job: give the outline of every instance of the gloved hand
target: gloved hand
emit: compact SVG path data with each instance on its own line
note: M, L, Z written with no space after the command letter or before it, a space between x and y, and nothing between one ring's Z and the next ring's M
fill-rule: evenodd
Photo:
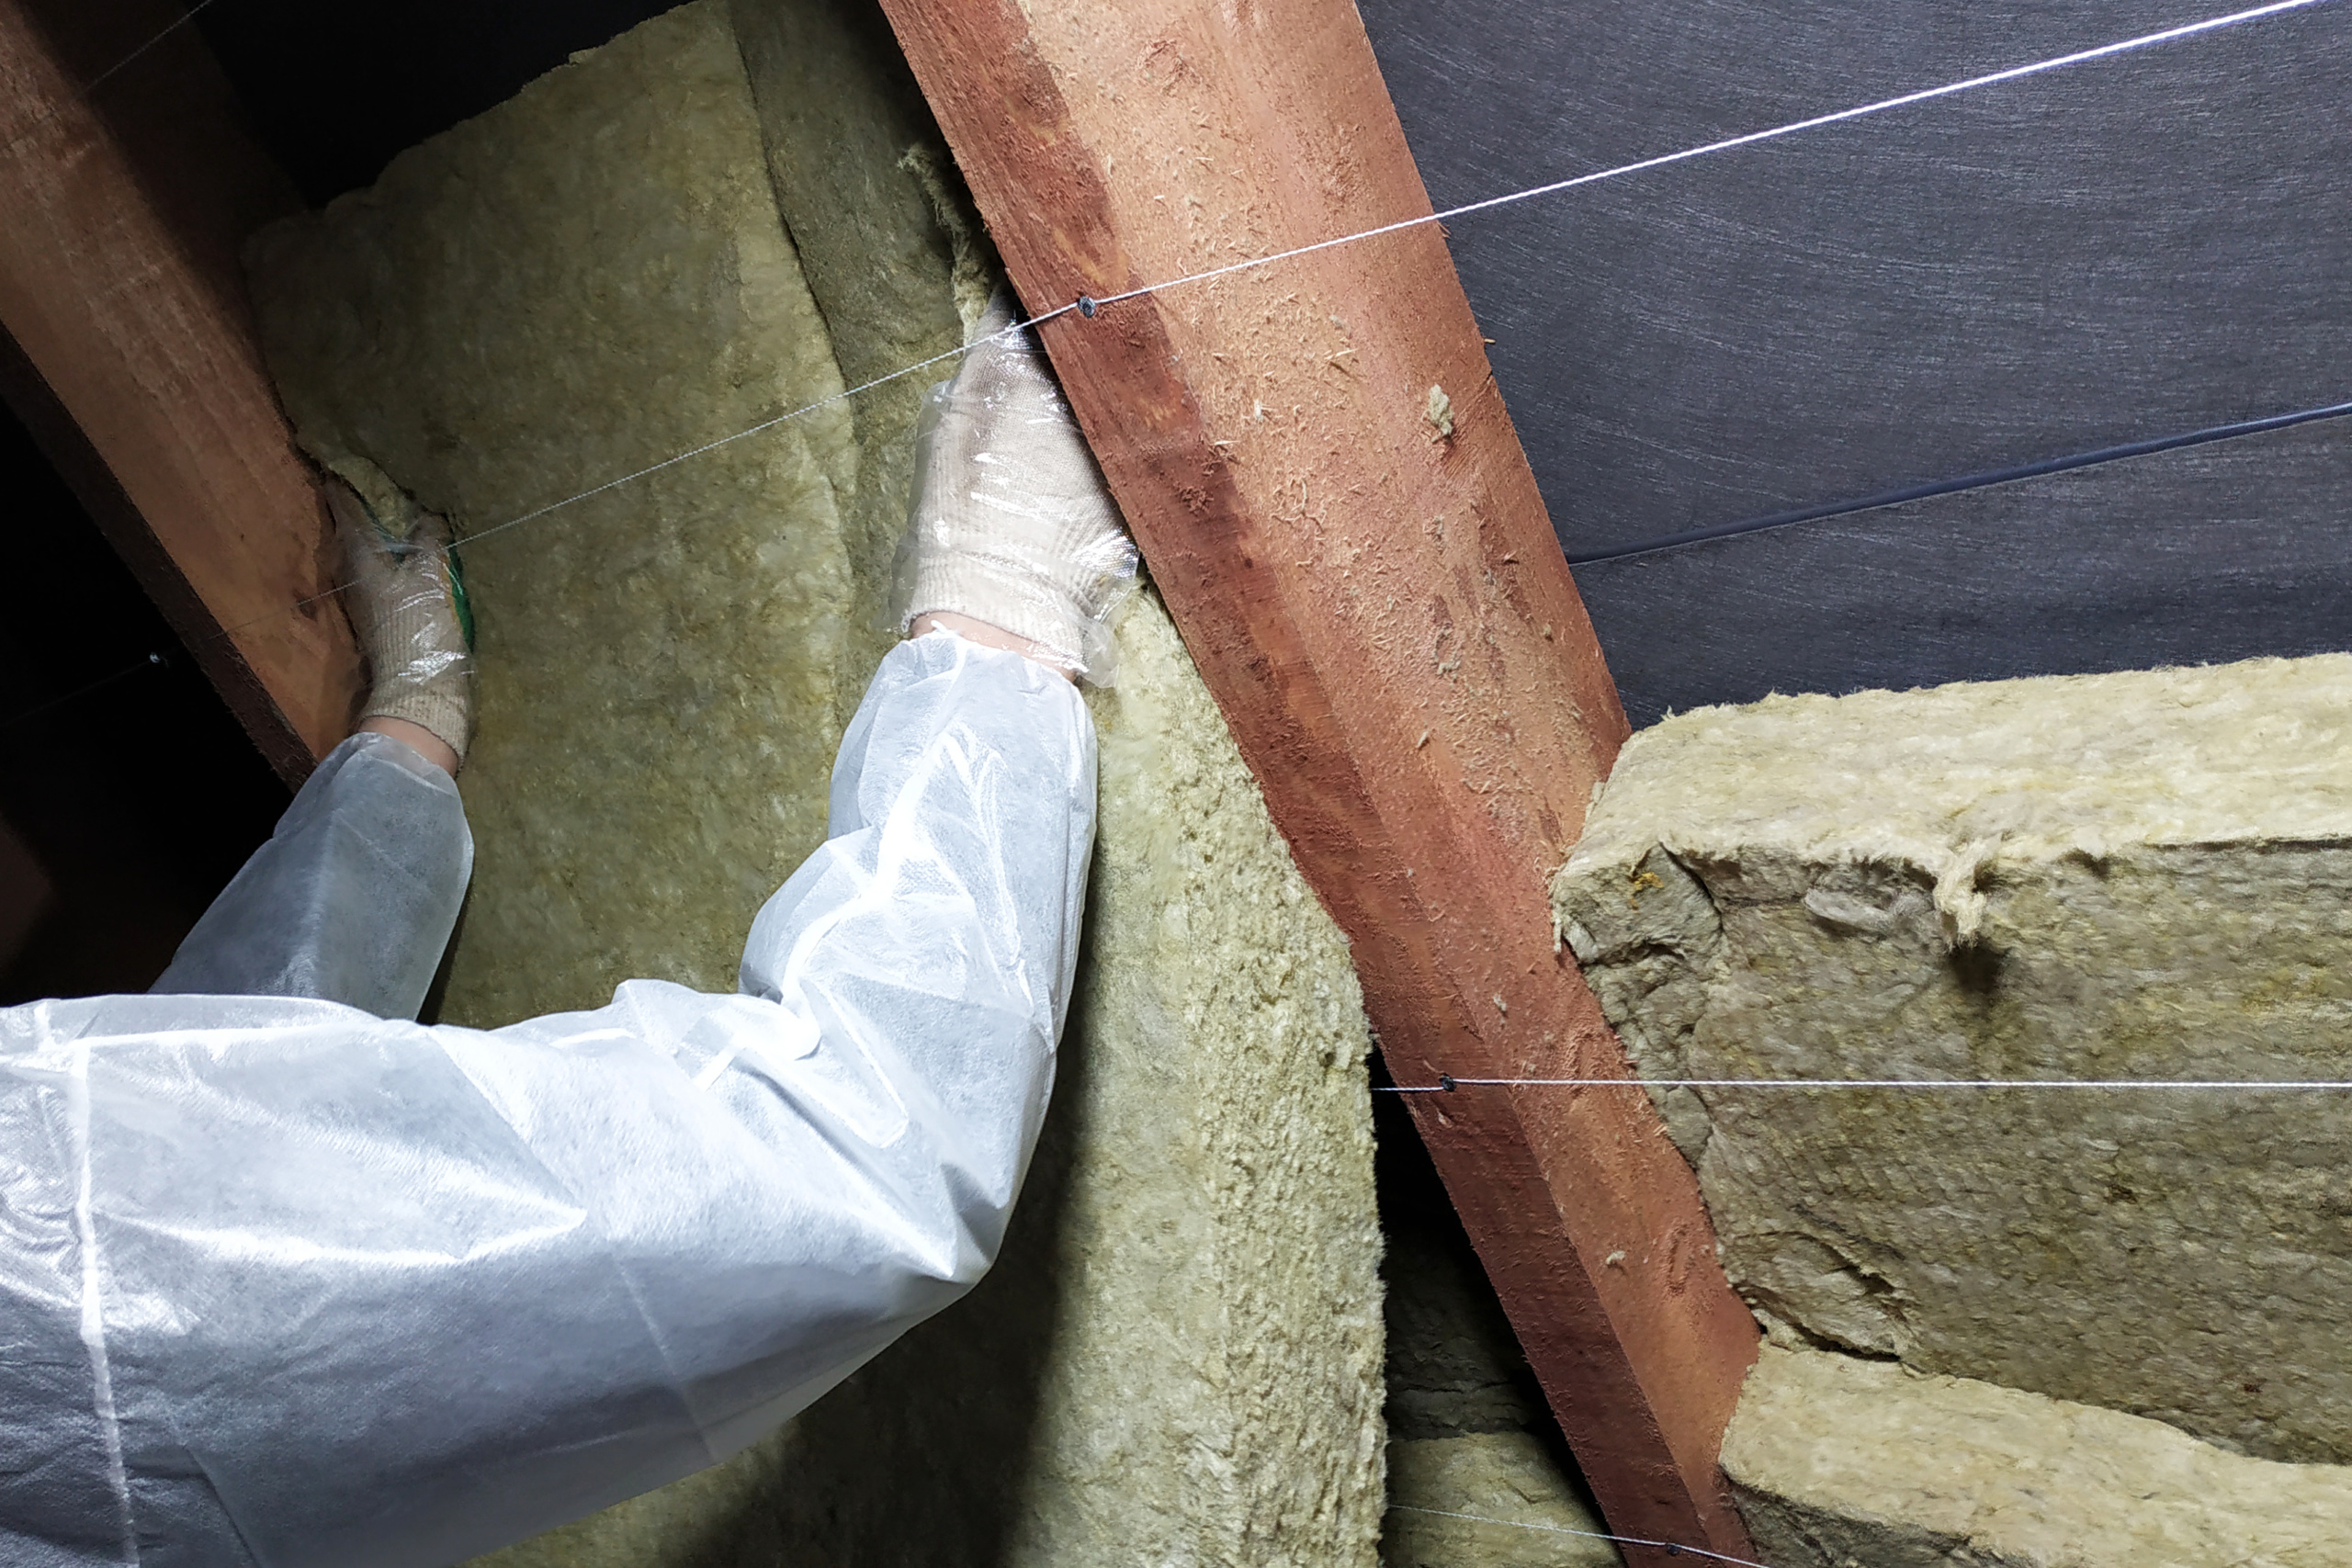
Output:
M916 490L909 532L899 552L898 606L900 631L927 612L962 614L1028 641L1037 658L1073 674L1107 685L1111 663L1107 617L1135 583L1137 557L1108 491L1032 333L1005 333L1013 317L1011 296L1000 288L956 376L929 393L918 445Z
M418 725L447 744L461 761L470 739L473 700L472 626L461 578L451 551L448 520L425 511L371 465L354 463L367 495L340 475L328 479L327 495L345 556L350 585L345 602L373 684L361 718L392 717Z

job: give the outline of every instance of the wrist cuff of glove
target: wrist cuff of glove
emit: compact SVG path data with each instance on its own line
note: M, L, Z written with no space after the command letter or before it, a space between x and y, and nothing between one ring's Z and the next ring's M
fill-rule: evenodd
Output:
M361 718L394 718L416 724L447 745L462 763L469 745L471 726L470 701L466 694L432 686L416 686L398 682L379 686L371 694Z
M942 612L964 615L1028 641L1040 660L1074 675L1087 675L1100 650L1101 626L1067 595L1026 579L1004 577L966 561L930 561L919 568L899 627L902 632L922 615Z

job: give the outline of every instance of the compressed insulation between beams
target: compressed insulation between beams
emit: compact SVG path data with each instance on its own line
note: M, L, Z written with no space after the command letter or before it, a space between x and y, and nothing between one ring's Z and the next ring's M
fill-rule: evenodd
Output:
M1089 698L1102 736L1099 831L1086 942L1050 1113L1001 1260L971 1297L916 1331L782 1432L714 1470L496 1555L498 1563L628 1568L865 1562L1046 1566L1125 1562L1372 1564L1382 1502L1381 1331L1363 1007L1344 941L1300 878L1171 624L1148 595L1118 629L1122 684ZM578 57L505 104L397 158L378 186L261 235L250 258L271 364L304 442L330 464L367 463L479 531L956 344L984 265L942 179L953 174L876 15L817 0L701 0ZM832 749L881 648L890 542L903 521L921 378L911 377L616 488L464 549L482 632L480 739L462 782L480 852L442 1016L469 1024L598 1003L632 975L731 990L740 942L758 905L820 840Z
M2346 1079L2352 1072L2352 658L2334 655L2180 671L2018 681L1693 711L1634 736L1554 893L1558 921L1643 1074L1650 1077ZM2171 1091L1655 1090L1677 1142L1698 1168L1733 1281L1782 1334L2155 1418L2254 1455L2337 1463L2352 1456L2352 1359L2344 1354L2342 1309L2352 1285L2352 1094Z

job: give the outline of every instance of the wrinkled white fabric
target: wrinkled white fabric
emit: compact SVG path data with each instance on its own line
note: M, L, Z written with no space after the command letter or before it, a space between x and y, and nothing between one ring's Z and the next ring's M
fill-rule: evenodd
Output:
M1044 1111L1074 962L1093 823L1093 731L1073 687L1031 661L937 634L898 648L883 664L843 744L832 783L831 838L759 914L732 996L633 979L605 1008L482 1031L382 1020L328 1000L162 995L42 1002L0 1010L0 1556L14 1568L131 1562L164 1568L435 1568L707 1466L775 1427L977 1280L995 1255Z
M474 850L457 786L448 774L399 739L364 730L346 739L319 764L265 842L201 917L152 990L160 993L299 997L340 1001L381 1017L414 1019L426 998L467 889Z

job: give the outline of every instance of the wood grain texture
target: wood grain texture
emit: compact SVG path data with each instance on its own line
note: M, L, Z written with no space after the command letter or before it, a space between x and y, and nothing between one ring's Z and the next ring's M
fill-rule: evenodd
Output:
M1569 957L1555 949L1544 890L1626 731L1614 690L1510 424L1441 235L1433 225L1057 320L1042 329L1049 352L1151 570L1307 878L1347 933L1385 1056L1400 1082L1470 1077L1627 1076L1625 1057ZM884 0L1018 287L1033 310L1108 294L1430 211L1353 7L1345 0ZM1422 1132L1613 1529L1739 1553L1746 1540L1714 1462L1758 1332L1723 1278L1694 1180L1639 1090L1486 1089L1413 1098ZM1451 434L1429 418L1433 386L1451 401Z
M361 679L359 657L339 603L323 595L337 583L324 511L279 410L252 332L233 252L243 220L265 209L283 183L258 151L226 130L225 86L213 90L200 43L186 30L91 99L77 93L71 56L90 51L88 37L70 37L71 54L27 0L0 0L0 326L12 340L5 391L279 773L294 783L346 733Z

